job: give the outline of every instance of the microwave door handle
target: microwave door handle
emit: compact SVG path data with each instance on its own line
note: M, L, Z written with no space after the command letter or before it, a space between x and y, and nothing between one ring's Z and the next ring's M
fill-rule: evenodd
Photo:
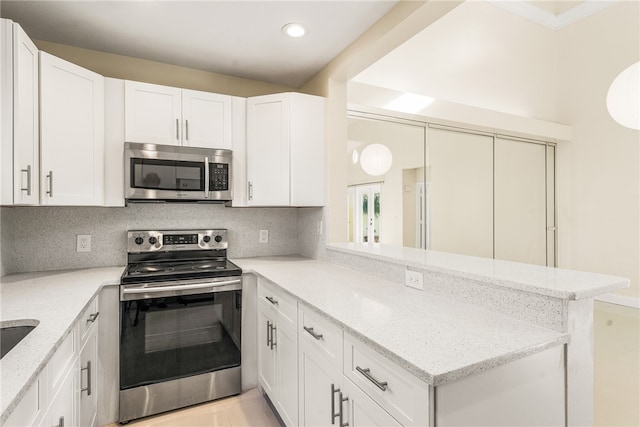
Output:
M204 198L209 198L209 191L210 193L209 182L210 179L209 174L209 158L205 156L204 160L205 166L205 187Z

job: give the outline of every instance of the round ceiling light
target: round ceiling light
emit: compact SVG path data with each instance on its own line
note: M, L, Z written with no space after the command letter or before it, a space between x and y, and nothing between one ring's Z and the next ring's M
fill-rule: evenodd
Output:
M299 38L305 35L307 31L305 26L301 24L297 23L288 23L282 27L282 32L286 35L293 38Z
M636 62L624 70L615 78L610 87L607 96L607 108L612 118L621 125L633 129L640 130L640 62Z
M360 155L360 163L363 170L368 174L374 176L384 175L391 167L392 163L392 153L384 144L370 144L363 149Z

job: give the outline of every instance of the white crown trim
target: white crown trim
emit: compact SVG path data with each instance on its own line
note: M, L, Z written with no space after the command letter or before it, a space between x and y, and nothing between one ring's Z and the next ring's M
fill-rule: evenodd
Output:
M486 1L540 25L544 26L553 30L558 30L598 12L614 4L617 0L585 0L581 3L569 9L558 15L549 12L539 8L530 3L519 0L486 0Z

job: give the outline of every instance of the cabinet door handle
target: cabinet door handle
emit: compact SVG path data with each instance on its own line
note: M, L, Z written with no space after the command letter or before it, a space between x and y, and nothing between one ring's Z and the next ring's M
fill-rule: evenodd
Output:
M344 402L348 401L348 397L343 397L343 393L340 391L338 392L339 398L339 406L340 404L339 411L339 426L342 427L348 427L349 423L348 422L344 423L343 422L343 416L344 418L343 409L343 402Z
M48 193L49 197L53 197L53 172L51 171L48 172L50 173L46 175L47 180L48 178L49 184L49 190L45 192L47 195Z
M302 328L317 340L321 340L323 337L323 335L315 332L313 327L310 328L305 326Z
M92 375L91 370L91 361L87 361L87 366L83 368L81 368L81 371L87 371L87 387L85 388L81 388L81 393L85 391L87 391L87 395L90 396L92 392L92 383L91 379Z
M335 386L332 382L331 387L331 425L335 425L335 419L340 416L340 413L336 413L335 410L335 393L336 393L340 392L340 389L335 387Z
M266 296L265 298L271 303L275 305L278 305L278 301L274 299L274 298L270 296Z
M277 344L277 343L274 338L275 338L274 334L277 330L273 323L271 326L271 351Z
M57 425L52 427L64 427L64 416L61 416L59 419L59 421Z
M178 141L180 140L179 129L179 120L180 119L176 118L176 140Z
M185 120L185 127L186 141L190 140L189 139L189 131L188 120L189 119Z
M271 346L272 337L271 336L271 322L269 321L267 321L267 347L273 348Z
M389 384L385 381L386 382L380 382L373 377L370 373L370 369L366 368L364 369L358 366L356 366L356 370L377 386L380 390L385 391L387 390L387 385Z
M248 200L252 200L253 196L253 186L251 182L248 182Z
M98 317L99 316L99 312L97 312L92 314L87 318L86 322L88 323L92 323L95 322L95 321Z
M27 165L27 169L22 169L21 172L23 172L27 174L27 186L28 187L24 188L21 187L21 191L26 191L28 196L32 195L31 194L31 165Z

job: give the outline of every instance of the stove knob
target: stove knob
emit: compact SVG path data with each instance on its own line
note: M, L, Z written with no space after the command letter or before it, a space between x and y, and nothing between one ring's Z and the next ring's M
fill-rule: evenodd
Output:
M215 241L219 243L220 242L222 241L222 236L218 235L215 236Z
M137 245L142 245L144 243L144 239L141 237L136 237L135 240L134 240Z
M211 239L211 237L207 235L206 234L203 238L203 240L205 243L209 243Z
M152 237L149 238L149 243L153 245L157 242L157 238L152 236Z

